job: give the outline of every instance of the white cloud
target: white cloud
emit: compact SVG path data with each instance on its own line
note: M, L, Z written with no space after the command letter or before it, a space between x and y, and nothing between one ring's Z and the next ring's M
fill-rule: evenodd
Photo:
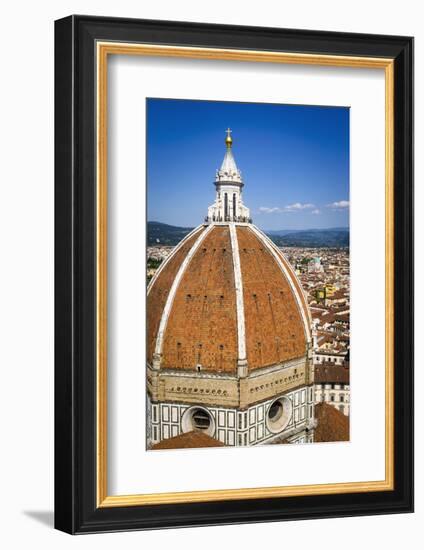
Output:
M260 207L259 210L262 213L268 213L266 214L280 212L283 210L281 208L277 207Z
M342 201L338 201L328 204L327 207L338 210L348 208L350 203L346 200L340 200Z
M310 209L315 207L315 205L310 203L307 203L303 204L298 202L293 204L292 204L285 207L285 210L288 211L295 211L299 210Z
M315 209L313 210L312 210L311 214L318 215L320 214L320 210L319 209Z
M310 203L305 203L303 204L298 202L284 207L283 208L279 207L265 207L263 206L259 208L259 212L268 214L275 213L297 212L298 211L315 208L315 205Z

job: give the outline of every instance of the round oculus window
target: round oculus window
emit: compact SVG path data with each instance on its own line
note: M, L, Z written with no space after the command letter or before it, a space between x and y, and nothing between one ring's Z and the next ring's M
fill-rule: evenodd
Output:
M286 397L282 397L272 402L268 409L267 414L267 426L269 430L273 433L277 433L281 432L285 429L289 422L291 418L292 414L292 404L291 400Z
M202 432L210 436L213 436L215 429L215 424L214 420L212 416L207 409L202 407L195 406L191 407L184 412L182 419L182 431L185 433L192 431L197 431Z

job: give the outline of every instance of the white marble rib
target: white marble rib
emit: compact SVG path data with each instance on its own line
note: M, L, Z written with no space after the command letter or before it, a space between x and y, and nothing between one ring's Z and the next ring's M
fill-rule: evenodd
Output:
M233 260L236 297L237 320L238 342L238 362L241 363L246 362L246 343L245 320L244 308L243 287L238 242L236 227L234 223L229 223L231 243L233 254L232 253Z

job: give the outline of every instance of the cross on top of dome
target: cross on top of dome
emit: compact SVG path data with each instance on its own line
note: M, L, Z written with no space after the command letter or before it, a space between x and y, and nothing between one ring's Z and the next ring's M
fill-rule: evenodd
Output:
M241 173L237 166L233 155L232 148L233 140L231 136L232 130L229 128L227 128L225 141L226 147L226 151L221 167L217 172L216 177L216 182L222 182L222 183L227 181L236 184L243 185Z

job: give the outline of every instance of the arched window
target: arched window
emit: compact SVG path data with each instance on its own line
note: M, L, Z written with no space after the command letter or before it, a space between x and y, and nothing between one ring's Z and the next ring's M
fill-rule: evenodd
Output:
M228 195L226 192L224 195L224 221L227 221L228 217Z
M233 197L233 218L235 221L236 217L236 195L234 192Z

